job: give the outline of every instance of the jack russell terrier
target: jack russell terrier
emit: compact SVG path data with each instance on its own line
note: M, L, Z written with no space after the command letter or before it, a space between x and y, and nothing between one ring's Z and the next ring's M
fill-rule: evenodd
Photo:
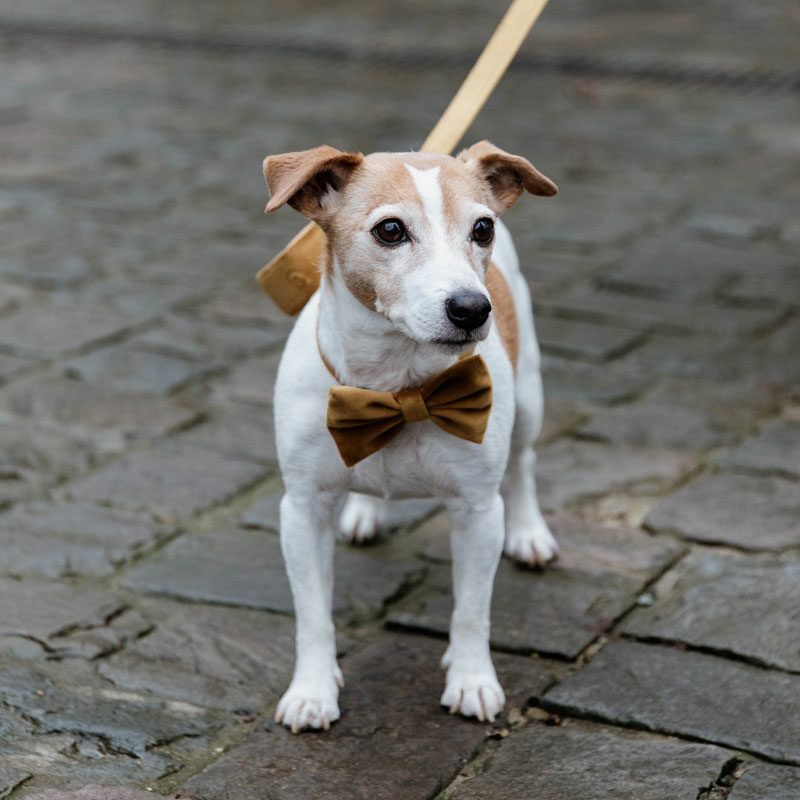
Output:
M509 233L497 219L524 191L543 196L555 195L557 186L525 160L483 141L453 157L426 153L347 154L327 146L266 158L264 171L270 194L268 213L287 203L323 228L327 238L320 288L304 308L289 337L278 370L274 402L278 453L285 489L280 508L280 539L296 610L296 661L293 679L276 710L275 719L295 732L308 728L326 729L339 718L338 691L343 682L337 659L332 611L334 516L341 497L349 492L339 523L352 540L370 539L388 498L433 497L443 498L452 517L451 539L455 603L443 665L447 672L441 703L451 711L493 722L505 702L489 653L491 584L502 552L527 565L541 565L557 556L557 547L536 500L533 445L540 430L543 405L539 355L529 295Z

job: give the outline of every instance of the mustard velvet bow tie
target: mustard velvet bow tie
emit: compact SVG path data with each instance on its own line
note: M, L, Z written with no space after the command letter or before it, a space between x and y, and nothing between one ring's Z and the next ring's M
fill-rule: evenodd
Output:
M429 419L441 429L455 436L476 443L481 443L487 426L492 403L492 388L491 377L483 358L477 354L461 360L416 388L407 388L395 393L370 390L347 386L337 386L330 389L326 424L346 465L350 467L382 448L395 438L407 424ZM326 361L327 368L335 375Z

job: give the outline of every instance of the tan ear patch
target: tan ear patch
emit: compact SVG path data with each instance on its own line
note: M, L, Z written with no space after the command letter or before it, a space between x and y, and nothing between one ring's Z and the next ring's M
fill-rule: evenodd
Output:
M264 173L271 197L265 210L271 212L287 203L304 215L318 221L323 210L321 199L331 191L340 191L363 160L363 155L354 153L345 153L325 145L313 149L268 157L263 164Z
M494 210L500 214L515 202L524 190L539 196L551 196L557 194L558 187L524 158L510 154L496 147L487 141L482 141L459 153L458 158L477 171L480 177L488 183L494 200Z

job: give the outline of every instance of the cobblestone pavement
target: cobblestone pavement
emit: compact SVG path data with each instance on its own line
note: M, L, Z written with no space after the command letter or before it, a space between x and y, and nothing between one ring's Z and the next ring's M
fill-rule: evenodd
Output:
M554 1L470 133L529 157L562 188L555 200L524 199L508 216L534 296L548 408L538 464L542 500L562 545L563 559L541 573L500 565L493 610L493 644L509 707L493 726L451 718L437 704L450 599L446 520L427 504L397 506L395 528L368 548L338 547L336 610L344 675L343 716L329 734L293 737L270 721L293 662L291 604L275 530L279 490L271 417L272 381L288 324L254 284L253 274L301 225L289 209L264 219L263 156L327 142L346 149L405 149L420 144L497 20L505 2L271 3L28 0L0 3L0 443L0 798L136 800L155 795L206 800L286 798L496 798L676 800L796 800L800 795L800 118L796 69L798 11L787 3Z

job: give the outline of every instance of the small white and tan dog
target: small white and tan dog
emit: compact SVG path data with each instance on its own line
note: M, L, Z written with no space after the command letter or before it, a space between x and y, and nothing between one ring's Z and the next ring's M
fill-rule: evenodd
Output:
M496 218L525 191L544 196L556 194L556 186L524 159L482 141L454 157L421 153L347 154L326 146L266 158L264 171L271 197L267 212L287 203L322 227L328 239L320 289L306 305L290 335L278 371L274 403L278 453L285 489L280 508L280 538L296 609L296 659L294 676L274 716L293 731L327 727L339 718L338 691L343 679L337 663L332 605L335 512L344 493L351 492L338 522L352 539L363 540L372 536L388 498L442 497L450 512L455 604L450 627L450 642L441 664L448 670L441 704L465 715L492 721L505 702L489 653L490 603L493 580L503 546L509 557L534 566L555 558L558 548L538 507L534 479L534 442L540 430L543 406L539 355L529 295L508 230ZM492 405L481 444L457 437L427 420L409 424L383 448L348 468L325 427L329 390L340 385L394 393L424 384L472 351L481 356L491 377ZM495 290L487 286L487 271L494 272Z

